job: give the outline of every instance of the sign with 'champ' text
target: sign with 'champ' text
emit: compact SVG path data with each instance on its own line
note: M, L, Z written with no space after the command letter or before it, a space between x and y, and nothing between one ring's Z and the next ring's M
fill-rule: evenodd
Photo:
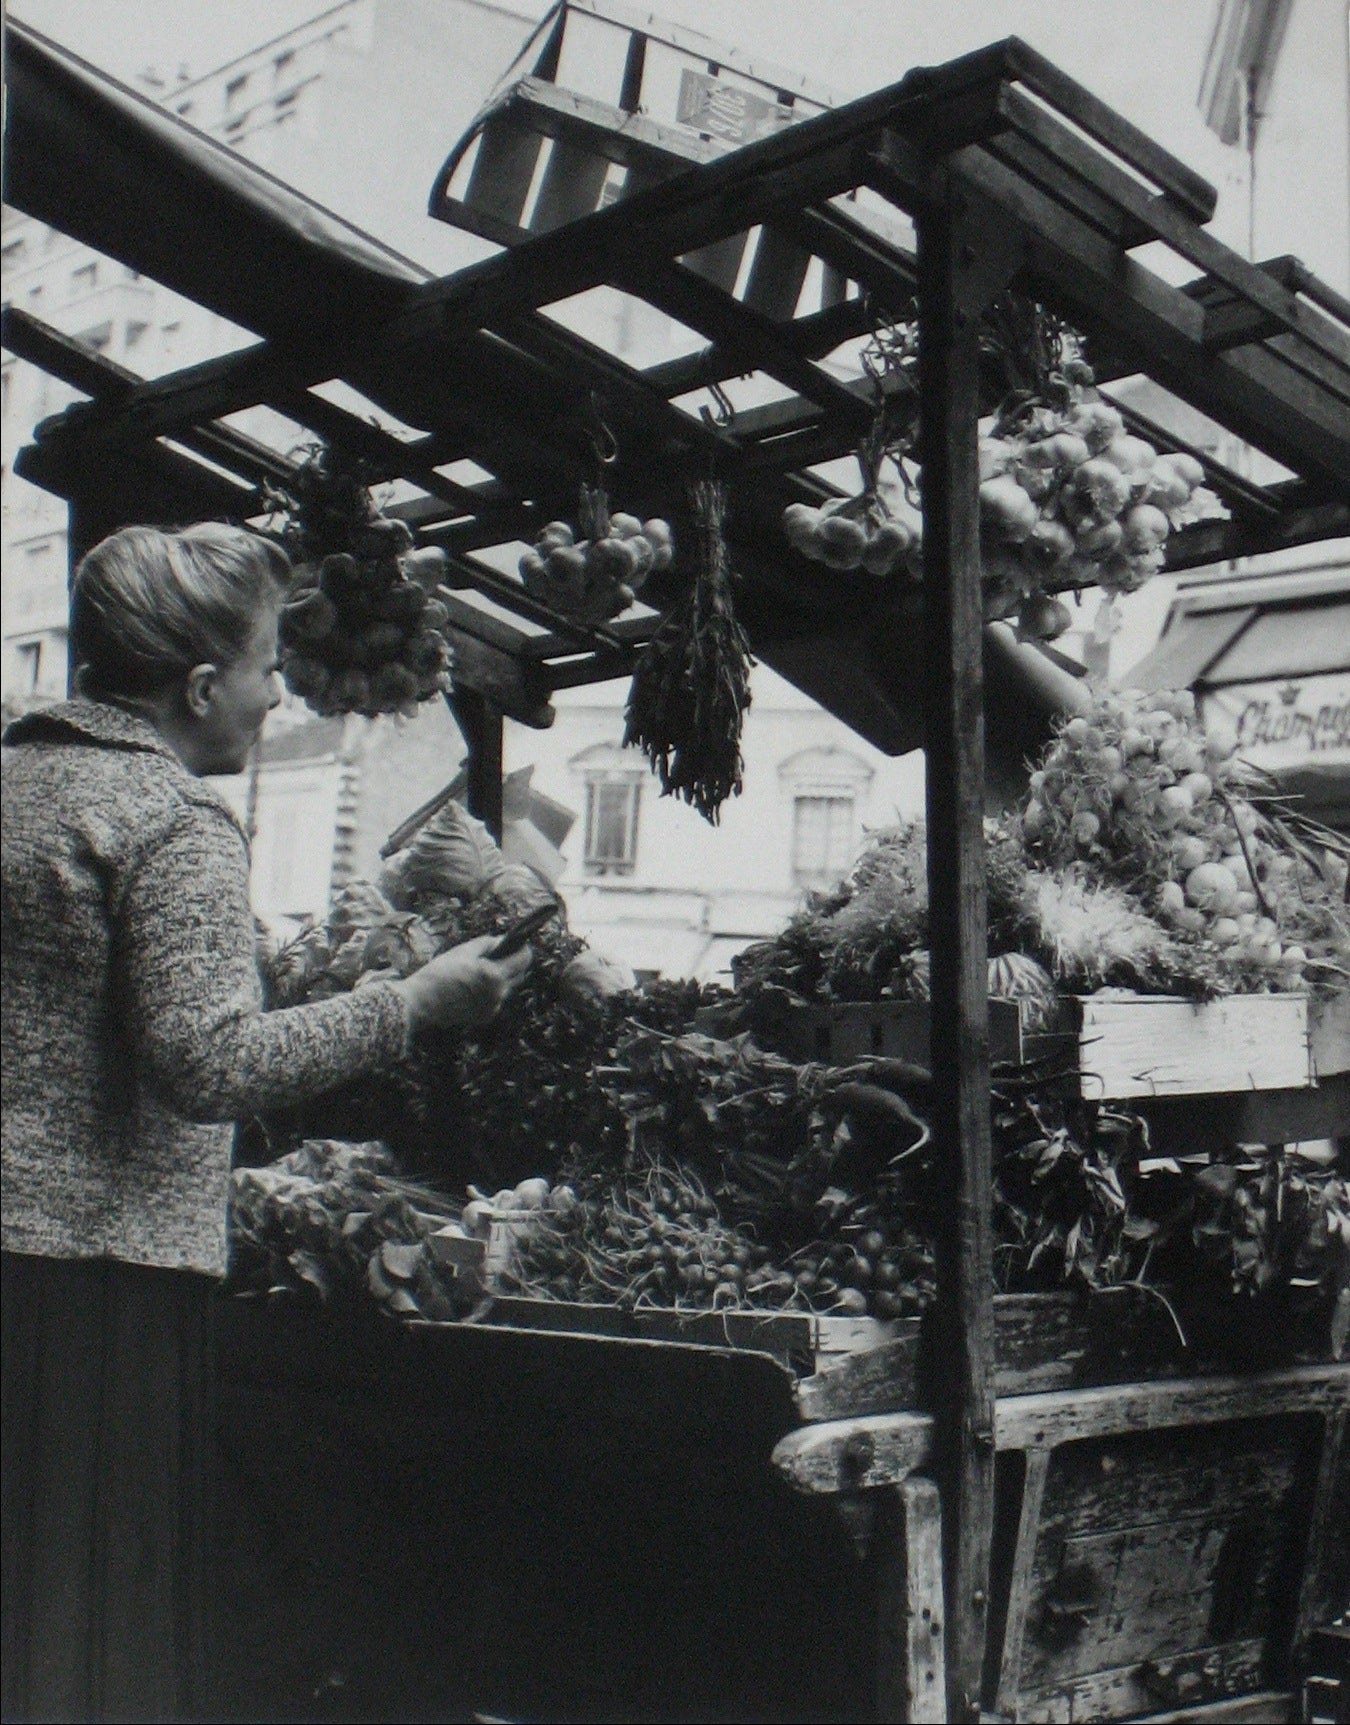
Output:
M1235 685L1205 693L1203 700L1204 724L1226 723L1236 733L1239 754L1254 765L1270 770L1304 765L1350 766L1350 671L1346 672L1273 682Z

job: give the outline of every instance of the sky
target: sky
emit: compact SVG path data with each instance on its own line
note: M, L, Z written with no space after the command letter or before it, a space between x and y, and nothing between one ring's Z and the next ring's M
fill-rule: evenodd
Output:
M1009 34L1021 35L1216 184L1223 198L1237 198L1234 156L1205 129L1195 99L1218 0L658 0L652 9L660 17L798 70L845 95L858 95L893 81L915 64L935 64ZM321 0L18 0L9 11L125 81L150 68L171 77L183 66L194 78L324 10ZM532 19L543 14L547 0L498 0L504 9Z

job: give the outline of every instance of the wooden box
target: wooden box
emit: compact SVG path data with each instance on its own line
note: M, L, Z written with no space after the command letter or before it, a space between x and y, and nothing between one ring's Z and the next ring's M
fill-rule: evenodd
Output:
M755 1039L763 1046L797 1061L819 1061L840 1066L870 1056L883 1056L927 1068L930 1058L930 1012L927 1002L903 1000L825 1004L806 1001L783 990L764 991L754 1022ZM991 999L988 1006L991 1062L1020 1064L1025 1055L1021 1011L1018 1002Z
M1065 1029L1040 1043L1044 1053L1057 1044L1075 1053L1080 1093L1088 1099L1119 1099L1299 1089L1316 1080L1310 1050L1308 997L1300 995L1246 995L1199 1003L1175 997L1104 994L1076 997L1065 1003ZM1324 1057L1331 1071L1329 1047Z

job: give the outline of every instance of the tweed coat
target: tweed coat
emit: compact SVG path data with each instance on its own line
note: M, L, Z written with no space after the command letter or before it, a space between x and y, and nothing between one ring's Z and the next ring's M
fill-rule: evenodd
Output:
M250 1112L304 1100L349 1078L393 1066L406 1046L407 1008L398 990L382 982L329 1002L264 1013L249 898L247 840L233 813L212 788L192 776L147 722L106 704L77 700L26 716L7 730L3 752L3 981L3 1243L4 1250L73 1259L95 1257L220 1274L226 1262L226 1200L234 1119Z

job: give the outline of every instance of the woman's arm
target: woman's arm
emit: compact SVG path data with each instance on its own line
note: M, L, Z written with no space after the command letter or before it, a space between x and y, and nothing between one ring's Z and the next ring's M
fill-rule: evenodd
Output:
M177 1112L197 1121L227 1120L304 1101L349 1079L391 1069L405 1051L411 1030L424 1022L474 1022L489 1017L523 965L506 961L499 967L483 960L478 941L440 959L406 982L377 983L327 1001L265 1013L255 958L246 846L227 813L195 802L129 873L116 911L115 1010L123 1013L143 1065L143 1077Z

